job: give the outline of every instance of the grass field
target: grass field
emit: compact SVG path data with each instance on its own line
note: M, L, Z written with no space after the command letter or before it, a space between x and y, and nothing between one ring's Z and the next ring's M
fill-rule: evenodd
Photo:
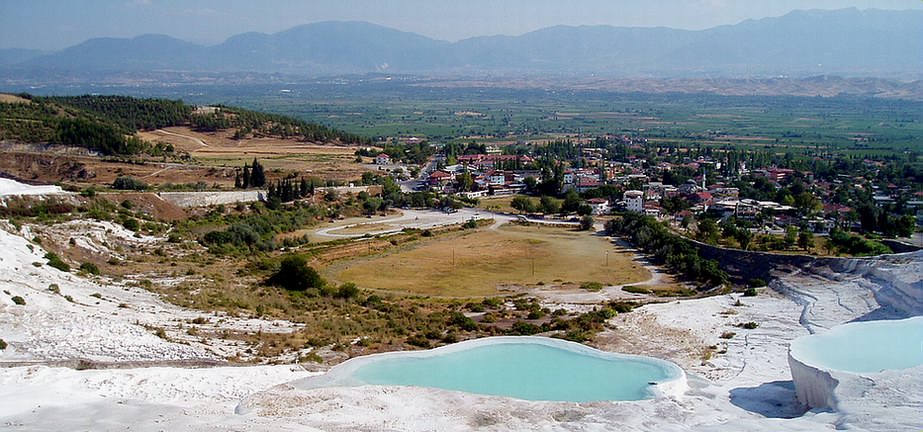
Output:
M377 255L338 262L323 269L324 276L339 282L351 281L366 289L435 296L464 297L497 295L502 286L575 283L593 281L605 284L627 284L647 280L650 276L648 271L632 261L629 253L616 249L604 238L568 229L507 224L495 230L485 229L449 234ZM609 255L607 268L605 256L608 250Z

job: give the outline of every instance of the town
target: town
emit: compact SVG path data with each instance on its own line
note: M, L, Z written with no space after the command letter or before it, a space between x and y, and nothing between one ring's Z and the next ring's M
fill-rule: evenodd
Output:
M905 167L893 160L807 157L795 160L791 155L751 149L682 148L653 145L641 136L609 135L585 141L559 140L542 146L524 142L503 147L483 144L432 146L427 150L433 154L422 166L403 163L401 147L373 156L378 170L389 174L408 191L426 191L442 196L453 196L469 204L503 202L518 213L541 217L604 216L617 212L639 213L669 223L673 228L703 242L751 250L774 251L798 250L820 254L876 254L890 249L876 239L910 236L923 222L923 192L919 188L922 172L906 176ZM417 148L425 141L415 138ZM823 236L825 241L816 241L814 236Z

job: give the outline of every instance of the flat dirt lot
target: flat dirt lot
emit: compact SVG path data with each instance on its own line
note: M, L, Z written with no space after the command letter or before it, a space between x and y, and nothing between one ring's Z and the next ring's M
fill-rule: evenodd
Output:
M598 282L608 285L630 284L648 280L651 276L647 270L631 260L631 254L613 247L605 238L565 228L526 226L507 224L495 229L485 229L449 234L382 254L337 262L323 269L324 276L339 282L352 281L362 288L412 294L453 297L470 297L496 295L506 286L533 286L539 284L578 284L589 281ZM609 251L609 266L606 266L606 251Z

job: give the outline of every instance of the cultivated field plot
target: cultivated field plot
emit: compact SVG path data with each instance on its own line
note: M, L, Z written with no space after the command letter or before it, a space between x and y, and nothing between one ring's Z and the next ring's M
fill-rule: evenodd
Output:
M383 254L335 263L323 270L325 276L340 282L351 281L365 289L438 296L463 297L496 295L505 287L536 285L543 283L547 285L575 284L590 281L611 285L636 283L650 278L650 273L639 264L632 262L630 253L613 247L605 238L567 228L558 228L507 224L495 229L483 229L442 236ZM607 250L609 266L605 266Z
M256 158L269 170L277 169L298 172L327 179L349 180L359 178L368 168L363 164L355 162L356 147L319 145L275 138L252 138L237 140L231 139L232 131L205 134L193 131L186 127L172 127L161 130L141 133L142 138L149 141L173 144L177 149L189 152L199 164L210 167L240 167Z

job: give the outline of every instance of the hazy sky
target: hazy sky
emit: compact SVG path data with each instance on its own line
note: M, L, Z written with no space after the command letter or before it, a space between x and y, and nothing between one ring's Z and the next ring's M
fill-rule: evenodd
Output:
M725 24L733 24L747 19L782 15L794 9L836 9L848 7L890 9L923 9L923 1L914 0L490 0L156 0L0 0L0 48L14 47L53 50L76 44L93 37L127 37L150 33L159 33L202 44L219 43L229 36L250 31L271 33L302 24L330 20L363 20L444 40L456 40L472 36L501 34L516 35L551 25L604 24L618 26L661 26L690 29L700 29Z

